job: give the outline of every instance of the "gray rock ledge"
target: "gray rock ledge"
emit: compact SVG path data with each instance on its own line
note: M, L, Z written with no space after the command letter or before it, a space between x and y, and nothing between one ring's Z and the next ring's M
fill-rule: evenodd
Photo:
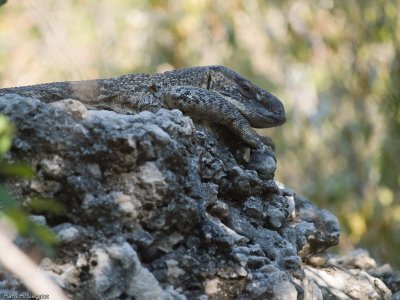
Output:
M77 100L65 100L52 104L45 104L35 99L11 95L0 97L0 112L8 116L18 129L12 148L7 158L11 161L22 160L32 165L38 175L34 180L9 180L6 185L23 201L38 195L48 197L63 204L66 209L65 215L58 216L47 213L34 217L49 225L61 242L56 258L42 258L41 267L74 299L321 299L327 296L343 299L390 299L392 291L377 277L388 278L384 270L375 269L375 275L359 265L345 264L326 255L326 249L338 243L340 228L336 217L287 189L273 180L258 176L257 171L246 168L246 160L241 157L243 146L227 135L224 129L196 123L177 110L160 110L156 113L144 112L134 115L123 115L108 111L89 111ZM11 274L0 269L0 291L25 289Z

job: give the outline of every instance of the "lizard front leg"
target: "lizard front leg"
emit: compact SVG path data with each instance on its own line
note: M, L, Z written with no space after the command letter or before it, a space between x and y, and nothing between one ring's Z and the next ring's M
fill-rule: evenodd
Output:
M162 100L163 106L170 109L180 109L183 113L192 117L220 124L225 126L253 149L266 150L267 148L261 139L251 126L249 122L239 111L235 106L218 94L200 88L189 86L174 86L160 89L157 93Z
M273 143L268 147L258 135L251 126L249 122L234 105L218 94L203 89L190 86L178 86L176 87L170 87L159 90L158 95L164 107L171 109L180 109L183 113L192 117L220 124L227 127L244 142L252 148L249 161L247 167L256 171L262 178L271 179L276 169L276 162L275 155L273 151Z

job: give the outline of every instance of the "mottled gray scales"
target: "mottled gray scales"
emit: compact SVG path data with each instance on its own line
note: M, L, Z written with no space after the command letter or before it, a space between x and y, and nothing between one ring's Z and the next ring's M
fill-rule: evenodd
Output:
M185 114L197 119L205 120L223 125L227 127L244 142L254 149L262 150L266 147L262 140L251 127L264 128L279 126L285 122L285 112L284 107L280 100L268 92L258 87L232 70L222 66L205 66L188 68L154 74L130 74L114 78L79 81L46 83L38 85L0 89L0 95L11 93L33 97L45 102L52 102L69 98L79 100L92 109L106 109L125 114L130 114L145 110L155 111L161 108L178 109Z

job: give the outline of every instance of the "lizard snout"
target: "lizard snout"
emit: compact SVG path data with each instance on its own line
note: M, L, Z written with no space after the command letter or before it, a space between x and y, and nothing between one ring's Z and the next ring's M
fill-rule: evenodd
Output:
M278 126L284 124L286 121L285 109L283 104L277 97L273 95L268 92L264 91L263 96L261 101L261 105L265 108L264 109L261 114L265 117L266 121L270 127Z

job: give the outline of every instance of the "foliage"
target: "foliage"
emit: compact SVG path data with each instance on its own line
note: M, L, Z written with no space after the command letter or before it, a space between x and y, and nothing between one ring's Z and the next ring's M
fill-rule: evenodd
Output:
M400 98L398 90L400 74L399 49L399 0L377 1L290 0L258 1L233 0L229 1L194 0L182 1L137 0L105 1L54 1L41 4L22 1L12 1L0 13L0 62L3 67L0 77L1 85L15 85L58 80L75 80L119 75L123 73L144 71L151 72L192 65L223 64L236 70L277 95L285 102L289 121L283 127L261 132L273 136L278 150L278 179L339 216L343 225L342 250L346 250L352 244L366 246L384 260L399 266L400 188Z
M12 137L14 130L10 123L8 121L6 117L2 115L0 115L0 156L3 156L9 149L11 147Z
M0 219L7 218L15 227L20 235L31 238L47 255L51 255L54 252L52 246L56 245L56 240L54 235L48 228L47 226L35 223L29 217L28 213L20 206L19 202L14 199L4 186L0 185ZM0 114L0 179L12 176L29 179L33 178L35 174L29 166L21 163L15 163L11 164L4 161L3 158L4 154L8 151L11 146L12 139L12 135L14 131L13 127L6 118L6 117ZM31 209L34 208L44 211L56 213L60 213L62 210L58 205L54 205L50 200L38 198L28 202Z

